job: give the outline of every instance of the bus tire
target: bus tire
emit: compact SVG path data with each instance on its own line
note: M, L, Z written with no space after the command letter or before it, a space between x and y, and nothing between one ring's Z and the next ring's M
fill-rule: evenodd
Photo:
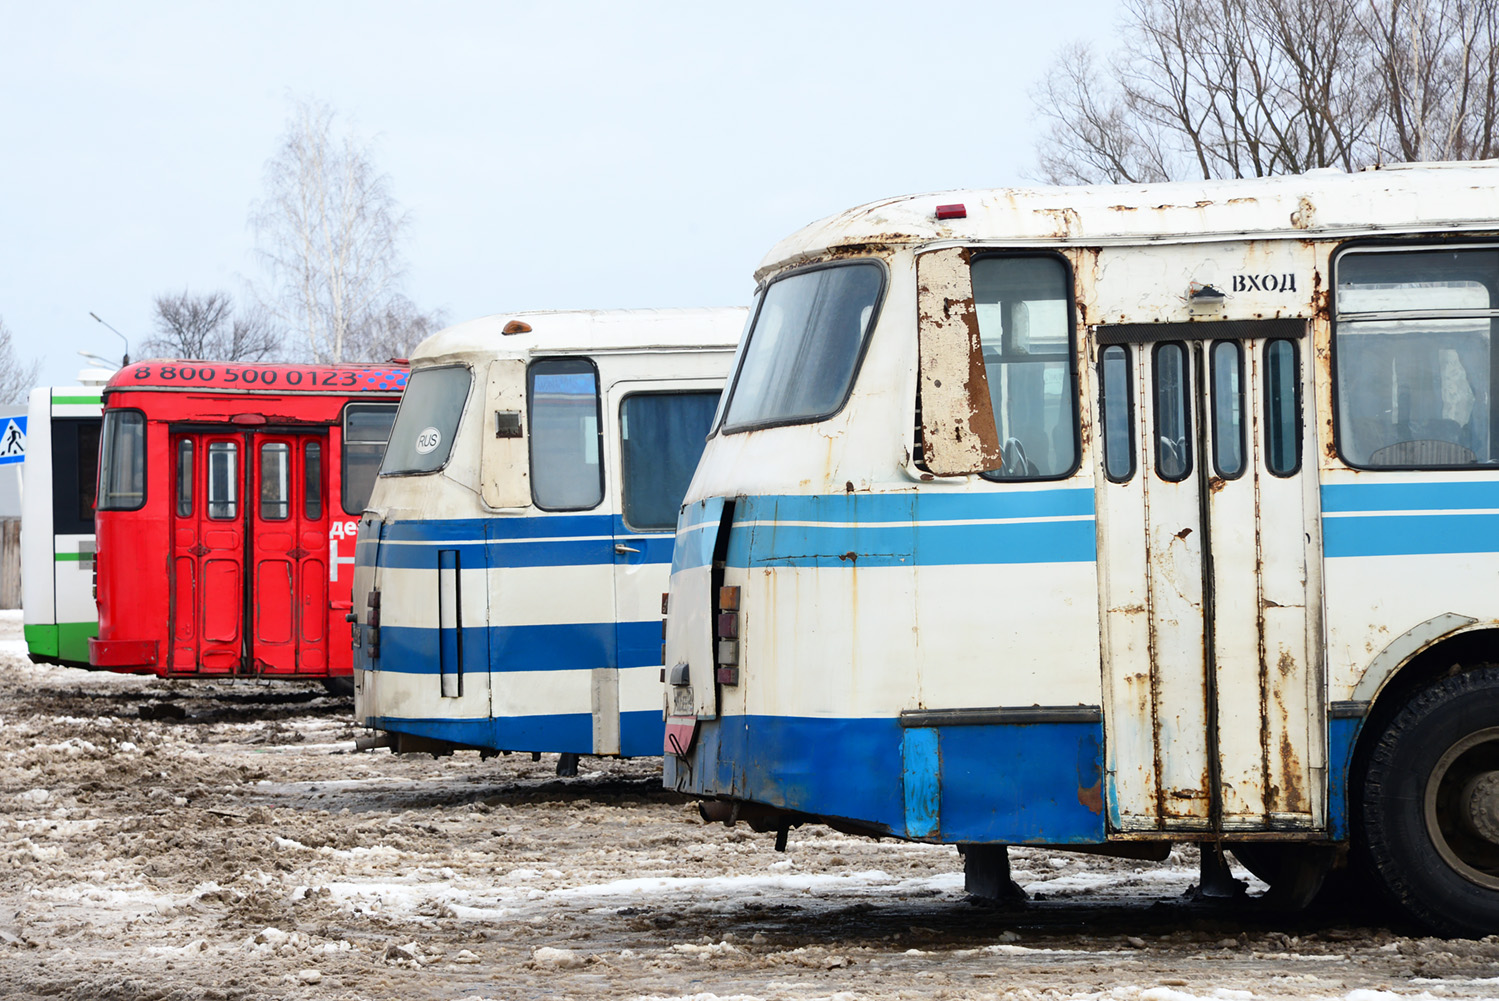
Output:
M1499 931L1499 667L1486 666L1442 679L1416 694L1392 719L1371 747L1363 782L1358 829L1369 866L1393 901L1417 922L1441 935L1480 937Z
M353 698L355 691L354 681L352 676L346 677L330 677L322 679L322 684L330 695L339 698Z
M1331 847L1321 845L1260 842L1227 845L1228 849L1245 868L1270 887L1264 897L1266 903L1278 909L1301 910L1309 906L1321 890L1333 864L1334 856Z

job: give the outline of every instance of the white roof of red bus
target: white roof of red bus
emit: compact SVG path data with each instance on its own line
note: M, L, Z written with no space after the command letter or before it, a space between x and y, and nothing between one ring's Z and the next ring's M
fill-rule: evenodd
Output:
M498 314L464 322L447 328L426 339L412 353L413 364L439 358L472 355L488 357L609 350L626 351L713 349L734 349L748 314L745 307L714 308L540 311ZM503 333L512 324L528 326L528 331Z
M807 225L772 247L755 273L758 281L787 266L818 258L841 248L850 251L943 240L1094 245L1239 239L1249 234L1265 238L1300 238L1432 230L1479 231L1499 229L1499 160L1458 163L1394 165L1349 174L1333 169L1265 178L1149 184L959 190L898 197L865 204ZM962 205L966 217L938 219L937 207Z

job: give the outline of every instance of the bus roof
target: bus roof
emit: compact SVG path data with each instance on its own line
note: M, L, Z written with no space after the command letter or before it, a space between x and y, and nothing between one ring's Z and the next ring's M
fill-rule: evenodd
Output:
M781 241L765 256L755 274L758 282L782 268L843 250L849 253L946 240L1088 245L1232 240L1251 235L1261 238L1333 237L1418 230L1499 231L1499 159L1458 163L1396 164L1349 174L1328 167L1303 174L1263 178L1145 184L959 190L904 196L868 203L810 224ZM937 219L937 206L962 206L966 217Z
M501 314L475 319L446 328L423 341L412 354L413 363L466 356L491 357L598 351L629 352L702 349L731 350L736 346L748 311L744 307L700 308L542 311ZM527 327L525 331L504 333L519 326Z
M404 389L408 373L404 361L332 365L228 362L165 359L144 361L127 365L112 376L104 389L105 394L123 391L184 391L238 394L248 393L354 395L363 393L396 394Z

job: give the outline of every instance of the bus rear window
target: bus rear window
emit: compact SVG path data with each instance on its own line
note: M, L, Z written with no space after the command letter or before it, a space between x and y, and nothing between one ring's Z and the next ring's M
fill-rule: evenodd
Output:
M449 458L458 424L472 384L471 372L465 367L454 366L413 370L405 390L380 469L380 475L418 474L434 472L442 468ZM353 512L346 501L346 510Z
M834 415L847 398L884 285L884 268L875 261L799 270L768 285L747 340L726 412L724 429L727 433L759 427L812 422Z
M105 413L101 432L100 483L98 494L98 510L130 511L142 508L145 498L145 420L142 412L134 410L112 410Z

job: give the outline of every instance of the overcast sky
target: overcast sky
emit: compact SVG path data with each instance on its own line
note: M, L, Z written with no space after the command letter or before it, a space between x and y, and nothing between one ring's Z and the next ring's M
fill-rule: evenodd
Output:
M747 301L753 268L774 242L810 221L872 199L919 191L1026 183L1034 174L1034 123L1029 92L1064 41L1092 38L1106 43L1115 20L1106 0L816 3L519 3L221 2L42 3L0 0L0 311L23 356L44 357L43 382L70 384L82 364L80 348L118 359L122 342L88 316L91 310L128 336L134 353L151 330L153 296L166 292L242 291L258 274L247 217L296 95L322 100L375 145L375 162L411 219L404 290L420 308L444 310L450 322L521 309L728 305Z

